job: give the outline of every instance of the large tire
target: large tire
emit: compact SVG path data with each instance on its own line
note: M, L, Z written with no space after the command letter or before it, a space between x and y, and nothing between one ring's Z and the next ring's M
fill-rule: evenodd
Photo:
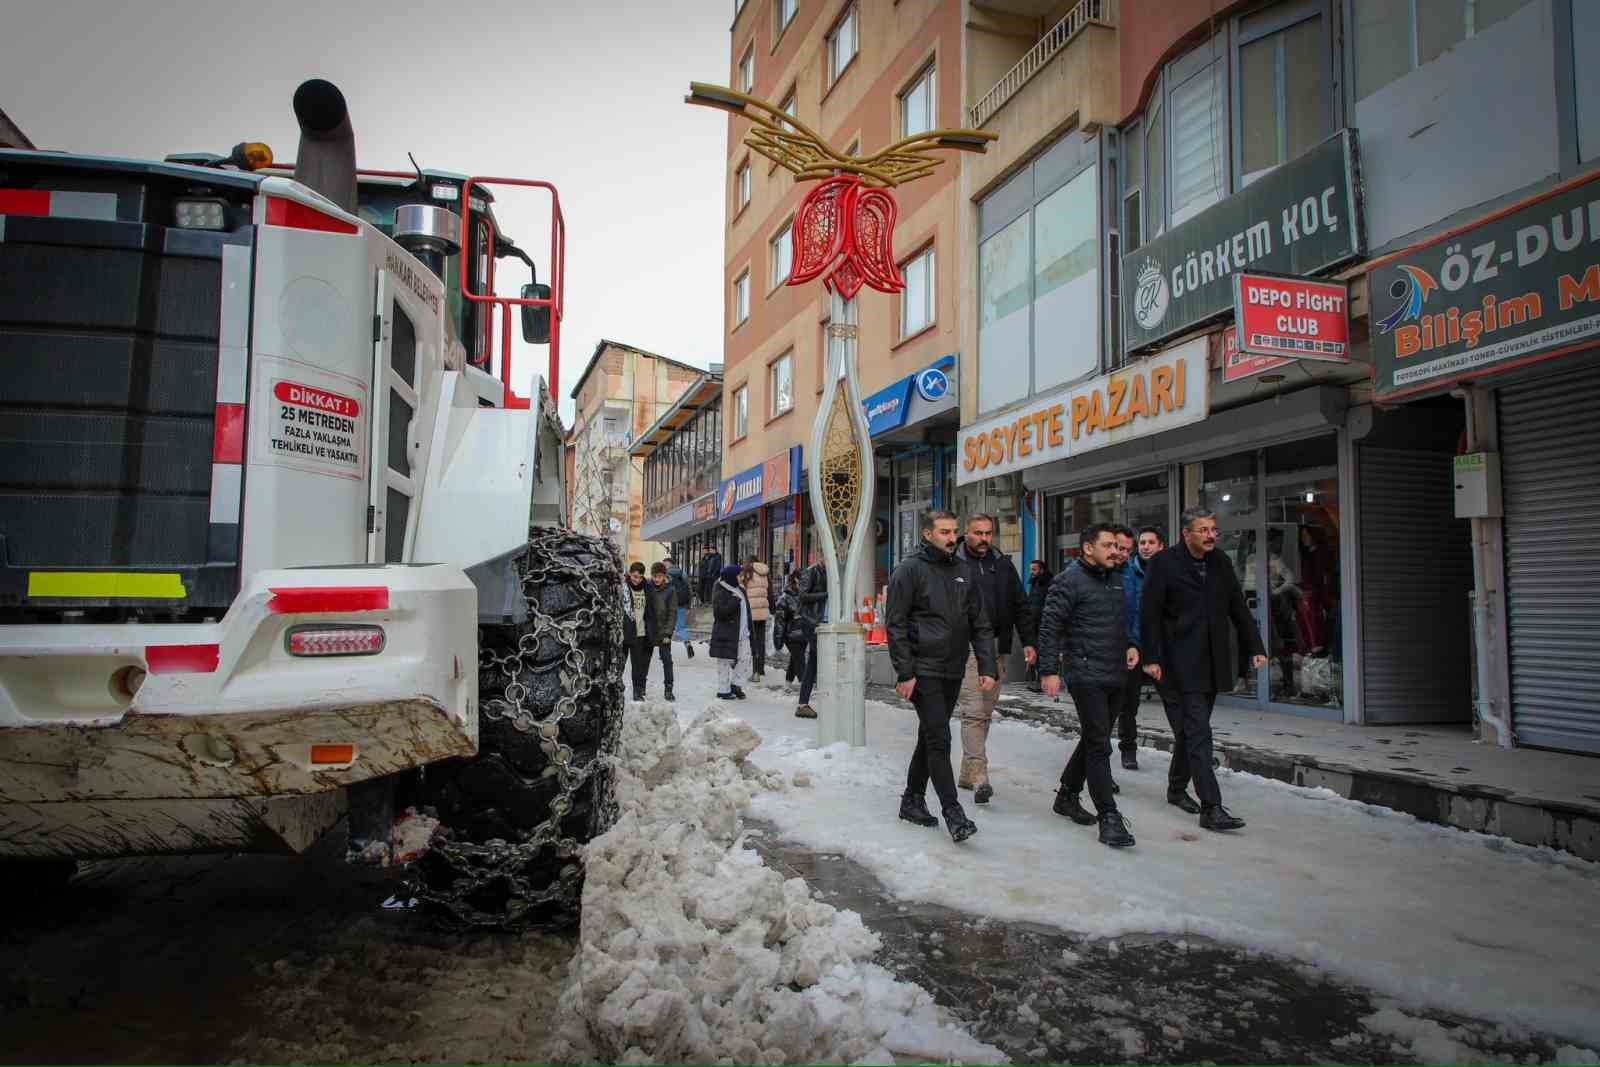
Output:
M480 627L479 752L475 758L448 761L425 769L420 800L437 811L442 829L417 865L416 892L425 906L449 926L502 928L557 927L575 919L582 886L581 846L616 820L610 758L616 747L623 709L620 557L611 543L558 528L533 528L527 550L517 564L531 618L525 624Z

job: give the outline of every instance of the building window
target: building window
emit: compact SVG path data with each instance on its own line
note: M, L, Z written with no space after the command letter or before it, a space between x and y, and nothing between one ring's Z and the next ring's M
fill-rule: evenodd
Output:
M1144 234L1147 239L1159 236L1166 230L1166 198L1165 193L1166 163L1165 111L1158 99L1154 99L1144 119L1145 134L1144 151L1145 174L1144 195Z
M1283 15L1267 22L1274 9L1257 18L1241 20L1237 65L1238 168L1240 188L1247 185L1277 166L1295 158L1327 137L1331 130L1330 84L1321 16L1315 8L1298 10L1288 26Z
M749 204L751 193L751 187L750 166L748 160L740 165L736 175L736 198L737 206L736 213Z
M798 0L773 0L774 4L775 31L774 38L781 36L797 14Z
M1123 131L1121 139L1121 174L1123 185L1121 208L1120 231L1124 254L1130 253L1143 244L1143 223L1141 209L1144 180L1143 163L1143 131L1140 123L1134 123Z
M736 324L741 324L749 318L749 271L745 270L737 277L734 283L733 301L734 305L734 320Z
M979 204L978 289L978 410L983 413L1097 372L1101 365L1101 299L1097 143L1069 132Z
M1171 222L1174 226L1222 199L1226 185L1226 122L1224 88L1225 75L1220 35L1172 64L1166 73L1168 122L1170 139L1169 185Z
M754 47L753 42L745 53L739 64L738 77L738 88L745 93L752 93L754 88Z
M780 111L791 118L796 117L796 91L792 87L779 106ZM784 129L793 130L792 124L780 120L780 124Z
M936 285L934 248L930 247L903 264L902 271L905 287L901 295L900 337L905 339L919 332L933 323L935 315L935 301Z
M829 60L829 83L836 81L857 53L857 12L855 6L850 6L828 34L827 41Z
M735 391L732 414L733 424L732 439L736 441L746 436L748 432L748 385L742 385Z
M910 136L936 129L936 68L930 65L901 93L901 126L902 136Z
M793 377L793 351L791 350L782 355L769 366L770 417L776 417L792 409L794 402Z
M792 256L791 223L786 223L772 239L769 246L771 267L771 285L774 289L788 280L792 269Z
M1356 100L1360 100L1443 54L1454 46L1525 6L1530 0L1353 0L1352 18L1354 34ZM1574 3L1574 11L1585 4Z

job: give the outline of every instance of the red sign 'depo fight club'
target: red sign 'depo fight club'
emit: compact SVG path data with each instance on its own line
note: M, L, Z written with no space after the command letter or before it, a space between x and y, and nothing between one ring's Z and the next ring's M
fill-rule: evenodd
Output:
M1240 350L1245 353L1334 362L1349 362L1348 291L1343 283L1244 273L1236 275L1235 311Z

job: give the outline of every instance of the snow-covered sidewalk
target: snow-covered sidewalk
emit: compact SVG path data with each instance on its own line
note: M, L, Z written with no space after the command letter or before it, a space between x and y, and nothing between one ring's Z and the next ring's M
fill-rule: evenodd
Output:
M1140 772L1115 771L1139 846L1117 853L1049 809L1069 744L1034 725L999 720L990 738L990 758L997 799L984 808L963 800L981 833L957 847L942 829L919 829L894 817L916 726L912 712L869 701L867 748L815 747L815 723L793 718L794 695L753 684L749 699L726 708L752 724L764 739L750 760L766 769L809 776L810 787L757 793L750 812L778 826L786 838L818 850L841 853L869 868L893 895L1002 919L1034 921L1089 935L1192 933L1310 963L1410 1006L1492 1020L1593 1048L1600 1045L1600 868L1567 855L1422 823L1409 816L1249 775L1221 772L1225 799L1250 825L1240 834L1221 836L1199 831L1193 818L1164 803L1166 755L1143 750ZM677 713L686 724L714 701L715 675L708 660L678 664ZM1593 1061L1586 1048L1570 1048L1565 1058Z

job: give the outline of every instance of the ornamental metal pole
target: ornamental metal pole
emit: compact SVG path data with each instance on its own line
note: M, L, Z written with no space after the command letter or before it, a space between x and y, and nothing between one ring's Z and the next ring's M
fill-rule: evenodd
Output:
M929 174L942 162L935 150L983 151L997 135L982 130L949 129L918 132L861 157L836 151L796 117L759 98L723 86L694 82L685 101L742 116L753 125L744 141L751 149L790 171L799 180L816 182L801 202L790 230L793 254L788 286L822 278L830 296L826 389L810 438L808 490L827 577L830 620L817 628L817 693L819 742L865 745L865 634L854 613L862 565L875 546L873 530L875 479L870 432L859 392L854 296L864 286L892 295L905 289L892 249L896 209L891 189Z
M863 559L875 540L870 536L874 511L875 479L870 433L860 397L857 360L857 331L855 303L831 289L825 396L812 430L808 486L827 573L830 619L817 630L817 690L812 699L818 711L818 743L823 746L842 740L853 746L865 746L865 632L853 613ZM842 499L854 505L848 533L834 521L840 512L834 504Z

